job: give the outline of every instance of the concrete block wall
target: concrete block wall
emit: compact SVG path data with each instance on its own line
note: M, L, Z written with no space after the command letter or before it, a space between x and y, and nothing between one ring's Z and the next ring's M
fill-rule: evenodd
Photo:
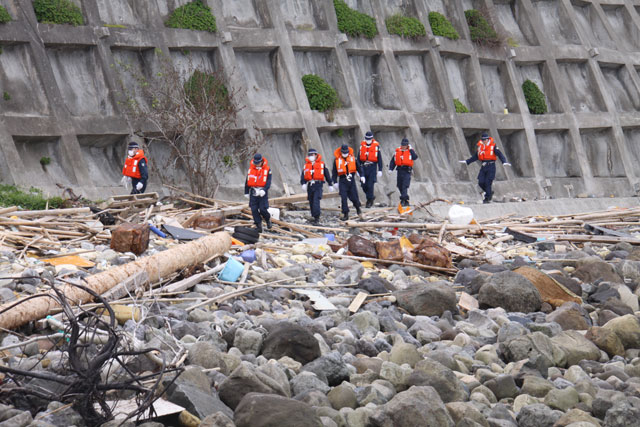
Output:
M0 92L7 92L10 100L0 99L0 181L35 186L54 192L64 185L93 198L124 191L117 188L127 136L132 130L116 100L120 77L112 64L123 62L149 72L153 70L157 48L170 53L177 68L189 63L222 68L233 87L241 90L240 103L245 104L240 127L258 126L268 138L264 151L275 169L274 193L282 192L284 182L296 189L306 147L317 147L327 159L342 142L357 146L367 129L382 143L385 164L402 138L407 136L419 154L411 194L413 201L437 196L475 201L480 197L475 181L478 165L464 166L456 161L469 157L481 132L488 129L514 166L510 169L499 166L495 188L498 195L532 198L635 195L639 189L640 133L640 3L630 0L346 0L349 5L376 18L380 34L372 40L350 38L338 31L332 0L206 0L217 19L218 34L166 28L163 23L171 11L188 0L73 0L82 8L86 25L76 27L36 23L31 0L0 0L15 20L0 26ZM300 77L307 72L320 75L338 90L343 107L329 121L325 114L310 110ZM511 41L502 48L481 48L471 42L463 11L470 8L489 10L500 33ZM419 18L430 35L418 42L387 34L384 19L398 11ZM549 114L530 115L520 87L524 80L533 79L546 94ZM462 37L457 42L430 34L428 12L440 11L452 22ZM225 199L240 196L246 165L231 166L217 194ZM385 175L377 188L379 201L397 201L394 175ZM473 112L457 115L452 100L459 97ZM38 162L43 155L52 159L46 170Z

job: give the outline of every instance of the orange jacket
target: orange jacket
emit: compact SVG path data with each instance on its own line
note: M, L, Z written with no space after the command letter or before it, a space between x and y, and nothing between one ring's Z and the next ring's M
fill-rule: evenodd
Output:
M485 145L482 141L478 141L477 148L478 160L483 161L496 161L496 156L495 149L496 145L493 138L489 138L489 143Z
M266 186L269 174L270 168L267 159L263 157L263 165L259 170L254 164L252 159L247 178L247 185L250 187L262 188Z
M325 169L325 165L320 154L317 154L315 162L313 163L307 158L305 159L304 174L304 179L307 181L325 181L325 175L324 173Z
M122 171L123 175L136 179L140 179L142 177L138 165L140 161L144 159L148 164L148 162L144 154L143 150L137 150L133 157L127 157Z
M339 176L343 175L356 173L358 169L357 170L356 160L353 153L353 149L349 146L349 154L347 158L343 158L341 152L341 148L339 148L334 151L336 170Z
M411 156L411 150L409 149L403 151L400 147L396 148L395 159L395 164L397 167L404 166L412 167L414 162Z
M378 162L379 143L374 138L369 146L367 146L366 141L361 141L360 152L359 157L360 161L365 162L365 161L374 162Z

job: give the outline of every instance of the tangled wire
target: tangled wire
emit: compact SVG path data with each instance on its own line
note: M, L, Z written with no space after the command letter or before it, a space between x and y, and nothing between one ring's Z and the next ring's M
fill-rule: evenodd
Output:
M52 293L47 293L46 297L55 299L63 310L63 320L48 319L51 326L62 329L49 337L53 349L61 351L63 356L54 371L38 369L41 363L30 369L21 369L0 365L0 371L7 376L0 391L0 402L9 404L36 412L50 402L56 401L70 404L82 417L87 425L99 425L114 418L117 401L133 397L138 408L128 413L122 421L139 418L143 415L151 416L155 414L153 404L159 397L163 389L170 386L182 372L182 368L168 367L160 350L153 348L144 348L134 335L117 329L114 310L106 300L89 288L80 284L65 281L90 294L99 305L99 309L89 310L72 306L64 294L52 283ZM137 375L127 363L138 356L145 356L155 363L156 370L143 375ZM21 300L0 313L7 311L28 300L45 296L38 294ZM175 374L165 387L161 387L162 380L169 373ZM40 362L44 361L51 349L40 356ZM43 382L49 384L43 388Z

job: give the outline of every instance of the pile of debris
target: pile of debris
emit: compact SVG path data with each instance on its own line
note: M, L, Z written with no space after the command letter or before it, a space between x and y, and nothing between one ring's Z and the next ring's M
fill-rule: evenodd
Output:
M250 215L244 205L185 194L178 205L122 198L109 201L95 212L84 208L26 213L11 208L0 211L4 247L0 259L0 316L3 387L0 391L0 421L12 425L146 425L298 426L539 425L634 425L640 417L640 247L640 209L620 209L553 217L504 217L461 224L431 215L427 203L401 215L393 208L372 208L357 221L339 223L330 209L322 226L310 226L295 205L305 199L296 195L274 202L274 227L257 238L250 230Z

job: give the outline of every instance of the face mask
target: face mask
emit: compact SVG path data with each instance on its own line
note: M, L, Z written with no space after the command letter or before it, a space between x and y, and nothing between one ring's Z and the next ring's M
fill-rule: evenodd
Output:
M372 141L373 140L365 140L367 146L371 145Z
M349 157L348 156L348 153L342 153L342 157L345 158Z
M132 150L128 150L128 155L129 157L133 157L135 154L135 150L131 149Z
M315 155L312 155L308 156L308 158L310 162L314 162L316 160L316 156Z

